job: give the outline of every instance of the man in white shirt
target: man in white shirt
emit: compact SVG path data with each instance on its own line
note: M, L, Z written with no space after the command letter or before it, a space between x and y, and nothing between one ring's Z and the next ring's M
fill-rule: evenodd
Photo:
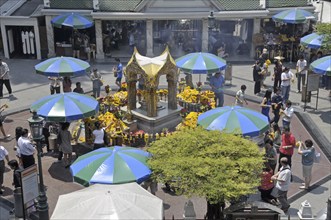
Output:
M10 97L11 95L12 97L12 90L9 77L9 68L7 64L0 59L0 98L3 98L3 85L4 83L8 91Z
M285 67L285 68L282 74L281 75L281 82L282 96L284 104L289 98L289 95L291 83L292 80L293 82L293 74L288 67Z
M289 209L290 205L287 200L287 194L290 184L291 180L291 176L292 174L290 168L288 164L288 161L286 157L282 157L280 161L281 167L280 171L275 174L271 179L275 181L276 181L276 187L278 190L278 199L281 205L281 209L285 212L283 213L287 213L288 209Z
M22 135L18 140L17 144L19 148L23 165L23 168L26 168L30 166L35 164L34 154L35 152L35 148L31 141L28 137L28 129L23 129Z
M285 109L280 111L283 116L282 123L283 121L283 127L290 127L290 125L291 119L294 113L294 110L292 106L292 102L289 100L288 99L285 103L286 107Z
M0 146L0 194L3 194L2 187L4 174L5 172L5 161L4 161L6 158L7 162L9 162L8 151L2 146Z
M302 81L302 86L306 85L305 84L307 73L307 61L305 60L303 55L300 55L299 60L298 60L296 65L297 87L297 93L300 93L301 91L301 83Z

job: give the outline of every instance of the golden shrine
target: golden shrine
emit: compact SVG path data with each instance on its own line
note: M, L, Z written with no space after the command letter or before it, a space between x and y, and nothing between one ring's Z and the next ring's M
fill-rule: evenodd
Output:
M127 118L138 120L138 126L142 129L146 128L148 131L157 132L162 128L175 127L180 121L180 116L177 104L177 82L179 73L176 64L169 51L168 46L161 55L153 58L142 56L135 47L133 54L124 71L127 81L128 102L126 111L128 116ZM160 75L165 75L168 83L168 98L167 102L158 100L158 94L157 94L159 83ZM144 101L146 105L146 109L143 109L137 105L137 92L136 85L139 77L143 77L145 84L143 94L144 92ZM163 105L164 109L159 109L157 105ZM174 125L168 125L171 121Z

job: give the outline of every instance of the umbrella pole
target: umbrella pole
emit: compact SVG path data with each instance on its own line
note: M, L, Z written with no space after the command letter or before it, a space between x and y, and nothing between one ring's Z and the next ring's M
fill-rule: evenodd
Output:
M294 51L293 52L294 41L292 41L291 46L291 47L290 62L288 63L292 63L292 59ZM295 24L293 24L293 39L295 39L294 35L295 31Z

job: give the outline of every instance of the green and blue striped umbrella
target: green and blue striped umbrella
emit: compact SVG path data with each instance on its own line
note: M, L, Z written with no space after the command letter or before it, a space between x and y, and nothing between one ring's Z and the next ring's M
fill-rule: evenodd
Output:
M226 67L226 61L223 59L213 54L209 53L198 52L196 53L191 53L177 59L176 60L176 66L186 72L194 74L201 74L214 73L225 69Z
M75 29L85 29L93 26L93 22L92 20L81 15L76 13L66 13L68 14L63 14L56 17L51 20L51 23L56 27L61 28L62 26L66 26L71 27Z
M319 35L315 33L311 33L311 34L305 36L300 39L300 43L303 45L309 47L307 48L319 49L321 47L323 40L324 36L323 35Z
M136 182L140 183L147 179L152 174L147 164L147 160L150 156L150 153L136 148L128 147L115 146L113 147L101 148L81 156L70 166L70 169L74 179L74 181L86 186L97 183L106 184L118 184L132 182Z
M229 133L241 134L244 136L249 136L251 137L258 136L263 133L269 129L269 125L268 118L264 115L254 110L238 106L226 106L224 107L216 108L208 111L199 115L197 124L208 130L218 130L223 131Z
M280 12L272 17L273 20L277 22L289 23L293 24L297 24L306 22L307 19L315 19L315 17L312 13L302 9L294 8L296 9L291 9Z
M51 58L44 61L36 65L35 66L36 73L41 74L47 76L58 77L63 76L80 76L89 73L90 69L90 65L89 63L76 58L70 57L54 57L56 58Z
M99 109L99 104L97 100L90 96L73 92L68 92L70 93L56 94L47 96L42 98L31 105L30 110L32 111L36 111L38 115L45 118L46 121L61 122L68 122L89 117L94 116L98 113Z
M310 69L313 71L318 74L331 76L331 56L327 56L323 57L314 61L312 64L311 62Z

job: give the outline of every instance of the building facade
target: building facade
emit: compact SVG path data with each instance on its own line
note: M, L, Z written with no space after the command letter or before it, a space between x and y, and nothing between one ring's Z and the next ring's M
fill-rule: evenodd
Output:
M244 0L240 1L236 0L65 0L29 0L33 1L42 1L40 16L34 18L30 16L29 19L35 19L33 26L37 33L40 26L44 31L39 32L39 38L35 38L38 52L37 59L45 55L41 41L47 41L47 57L52 57L58 55L71 55L72 30L65 28L56 28L52 26L51 21L55 16L65 13L76 12L93 19L95 25L91 28L84 30L77 30L81 33L88 36L91 45L95 45L96 59L103 59L107 57L130 57L135 46L144 56L157 56L164 50L165 46L169 46L171 54L176 58L190 52L200 51L216 53L222 47L231 59L242 59L242 57L254 57L256 46L253 41L253 36L262 31L264 23L276 13L289 8L302 8L313 12L314 8L309 0ZM4 41L8 41L8 31L4 30L7 22L1 25L2 37ZM211 11L216 22L211 27L208 21ZM4 46L5 56L10 59L10 49Z

